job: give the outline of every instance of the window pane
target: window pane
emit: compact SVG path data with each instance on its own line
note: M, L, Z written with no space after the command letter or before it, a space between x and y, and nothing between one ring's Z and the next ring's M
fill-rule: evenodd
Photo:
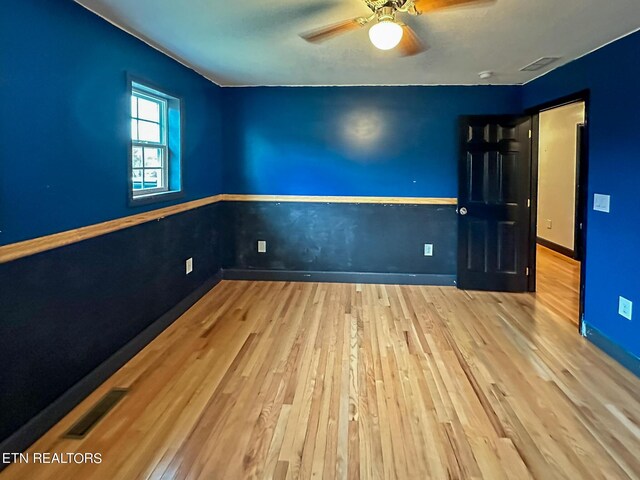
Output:
M155 188L162 187L162 170L158 169L144 169L144 188Z
M142 147L133 147L133 154L132 158L133 162L133 168L138 168L143 167L143 151Z
M133 117L137 117L138 115L138 110L137 97L132 95L131 100L131 116Z
M144 148L144 166L148 168L150 167L155 168L159 168L163 166L162 161L162 150L158 148Z
M138 98L138 118L144 119L159 123L160 121L160 104L143 98Z
M133 187L134 190L138 190L142 188L142 169L134 169L132 173Z
M160 143L160 128L159 124L145 121L139 121L138 127L139 133L139 140L142 141L156 142Z
M131 127L131 138L134 140L138 140L138 137L137 120L132 120Z

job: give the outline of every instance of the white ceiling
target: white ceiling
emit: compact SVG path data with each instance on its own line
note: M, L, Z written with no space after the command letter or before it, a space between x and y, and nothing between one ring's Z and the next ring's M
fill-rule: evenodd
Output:
M640 25L640 0L498 0L492 6L459 8L417 17L401 16L432 47L429 51L414 57L401 58L395 53L376 50L369 42L366 27L317 45L307 43L297 36L302 32L370 12L362 0L243 0L232 2L217 0L76 0L81 4L195 70L220 85L360 85L521 84L638 29ZM563 57L560 62L537 72L519 72L520 68L544 56ZM478 72L492 70L496 76L486 81L478 79Z

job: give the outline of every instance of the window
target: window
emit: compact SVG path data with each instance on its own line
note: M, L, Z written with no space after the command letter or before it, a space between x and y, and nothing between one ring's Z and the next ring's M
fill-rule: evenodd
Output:
M167 194L181 192L180 137L180 100L136 82L131 82L131 146L130 169L131 174L130 197L133 203L140 203L140 200L165 200Z

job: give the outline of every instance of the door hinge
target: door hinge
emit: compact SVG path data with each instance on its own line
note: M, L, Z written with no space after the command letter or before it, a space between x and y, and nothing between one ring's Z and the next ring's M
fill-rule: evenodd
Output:
M529 139L533 138L532 137L532 131L533 130L529 129L528 134Z
M530 208L531 206L531 201L530 197L527 201L527 207Z
M530 268L528 267L526 267L526 272L525 270L526 276L528 276L530 275Z

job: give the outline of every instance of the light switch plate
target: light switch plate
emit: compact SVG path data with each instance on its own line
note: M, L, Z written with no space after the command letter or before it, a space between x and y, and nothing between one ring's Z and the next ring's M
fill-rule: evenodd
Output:
M547 229L552 229L552 221L551 219L547 219Z
M258 253L266 253L266 241L262 240L259 240L257 246Z
M629 320L633 319L632 318L632 305L633 305L631 301L621 296L619 298L619 308L618 313L625 318Z
M424 244L424 256L433 256L433 244Z
M193 270L193 260L194 259L190 258L186 260L185 264L186 270L186 274L190 274Z
M610 195L598 194L594 194L594 205L593 207L595 211L598 211L608 213L610 212Z

